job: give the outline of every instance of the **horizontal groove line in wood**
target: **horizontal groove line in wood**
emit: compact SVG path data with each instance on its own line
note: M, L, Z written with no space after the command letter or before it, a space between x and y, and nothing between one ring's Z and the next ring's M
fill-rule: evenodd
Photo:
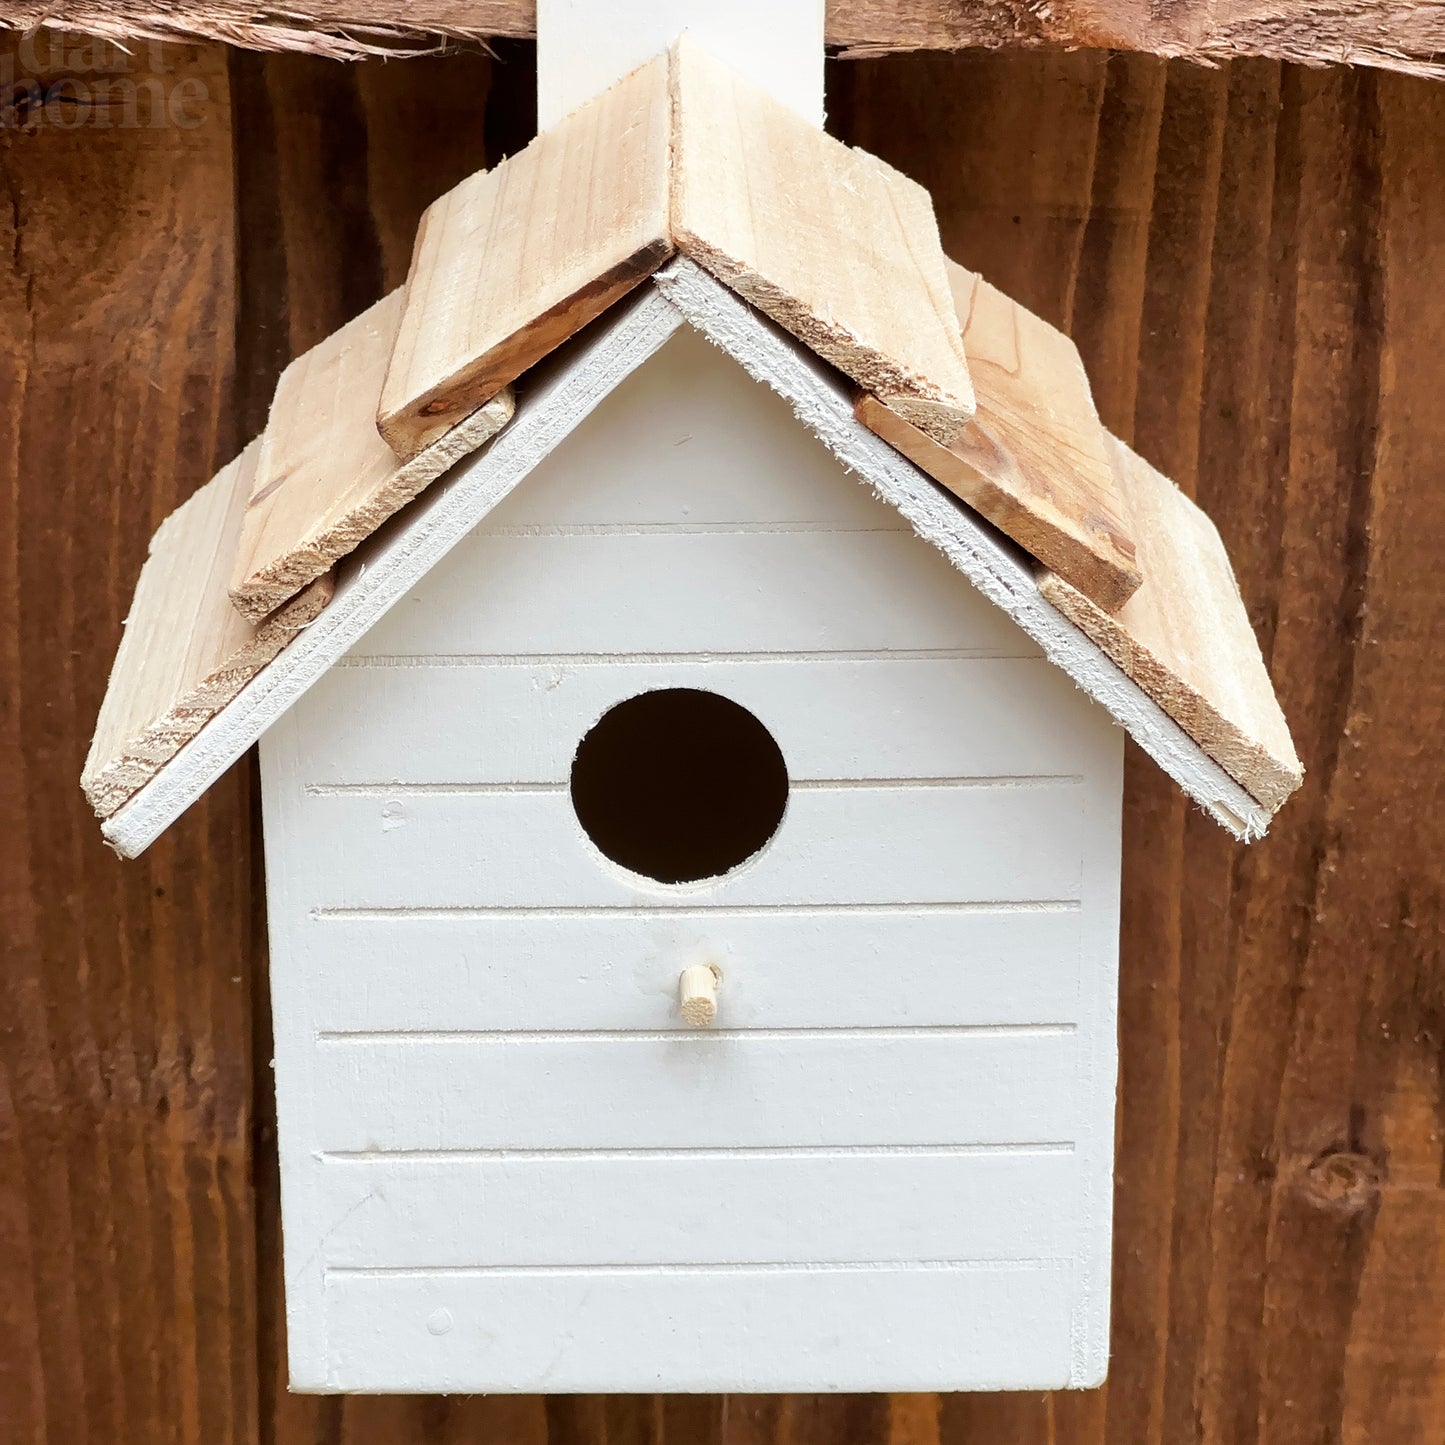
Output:
M325 1155L302 1166L325 1234L319 1263L330 1267L419 1268L647 1265L897 1262L956 1259L999 1260L1070 1254L1075 1224L1056 1199L1079 1185L1082 1150L853 1149L689 1150L684 1139L673 1153L643 1148L531 1157L525 1152L427 1162L406 1155L334 1162ZM589 1197L585 1218L575 1214L575 1199Z
M896 525L842 525L834 523L786 522L757 523L725 522L706 524L621 522L617 523L542 524L481 526L476 534L492 537L518 539L606 536L708 536L843 535L908 533L911 529L900 517Z
M789 790L826 791L849 790L896 790L1000 787L1005 788L1082 784L1083 776L1076 774L1040 774L1027 776L977 776L942 778L789 779ZM519 795L553 795L570 791L569 782L520 781L503 783L385 783L307 784L304 791L309 796L386 796L402 794L458 796Z
M579 1155L534 1159L517 1156L426 1163L403 1157L337 1165L324 1158L304 1167L325 1233L320 1265L377 1269L565 1266L897 1262L957 1259L1000 1260L1069 1254L1074 1226L1055 1198L1078 1186L1080 1154L1065 1151L796 1151L738 1155L726 1151ZM584 1193L592 1200L583 1218L575 1215L575 1200ZM702 1202L727 1199L724 1210Z
M330 1045L349 1044L506 1043L510 1044L597 1043L683 1043L700 1048L729 1042L824 1041L872 1040L881 1036L896 1039L922 1039L954 1036L977 1038L1025 1037L1046 1038L1071 1036L1078 1030L1075 1023L1064 1021L1034 1024L975 1024L922 1026L751 1028L710 1028L703 1032L682 1028L654 1030L579 1029L418 1030L318 1030L316 1042Z
M698 908L694 898L680 898L673 904L661 898L653 908L632 905L571 907L551 905L420 907L320 907L310 910L312 920L453 919L459 920L516 916L538 918L653 917L660 913L676 916L720 917L764 917L777 913L886 915L1011 913L1078 912L1080 899L1028 900L1002 900L900 904L803 904L712 905Z
M698 1146L525 1149L420 1149L320 1150L320 1161L356 1165L397 1161L420 1164L442 1164L476 1162L629 1161L713 1159L726 1161L735 1159L932 1158L1008 1156L1018 1154L1073 1154L1077 1144L1069 1139L1010 1142L910 1145L793 1145L718 1147Z
M418 654L347 655L336 662L335 668L425 668L554 665L578 666L653 665L665 666L677 663L726 663L772 665L806 662L865 662L886 665L899 661L1044 660L1042 652L1032 646L1016 648L891 649L886 653L870 650L804 651L588 653Z
M654 1263L551 1266L409 1266L383 1267L327 1266L326 1275L354 1278L505 1277L535 1278L598 1275L655 1275L859 1273L863 1272L900 1273L1047 1269L1071 1263L1067 1257L1044 1256L995 1260L960 1259L954 1260L814 1262L768 1262L665 1264Z

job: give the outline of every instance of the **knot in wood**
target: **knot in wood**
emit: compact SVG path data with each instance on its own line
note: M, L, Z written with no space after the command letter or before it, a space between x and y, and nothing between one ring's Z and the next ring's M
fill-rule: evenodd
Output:
M1326 1149L1305 1168L1303 1180L1304 1192L1311 1202L1319 1206L1357 1212L1367 1207L1376 1199L1384 1179L1384 1170L1382 1164L1367 1153L1338 1149Z

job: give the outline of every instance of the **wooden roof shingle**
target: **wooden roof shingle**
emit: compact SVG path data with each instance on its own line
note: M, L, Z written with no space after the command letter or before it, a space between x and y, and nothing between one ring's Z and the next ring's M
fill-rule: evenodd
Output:
M281 378L266 435L161 527L140 583L86 770L86 787L115 846L129 855L150 842L410 585L514 486L612 387L684 323L698 328L791 402L797 415L1016 621L1206 809L1241 838L1257 837L1302 775L1222 545L1202 512L1101 428L1077 351L1065 336L943 256L928 194L878 160L836 142L684 42L577 111L495 170L473 177L431 206L419 230L408 283L297 361ZM515 418L507 385L530 372L552 374ZM347 557L400 507L390 538ZM1026 567L995 527L1037 559ZM592 322L555 363L538 364ZM184 645L173 643L175 617L188 619Z

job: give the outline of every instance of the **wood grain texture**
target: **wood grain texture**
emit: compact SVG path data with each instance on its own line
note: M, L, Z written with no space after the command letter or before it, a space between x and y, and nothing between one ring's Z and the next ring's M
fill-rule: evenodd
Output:
M979 409L951 447L940 446L867 392L859 394L857 417L1105 611L1116 612L1141 581L1131 522L1105 448L1105 436L1076 346L1066 336L974 274L949 261L948 274Z
M1126 729L1184 791L1238 838L1259 837L1268 825L1268 813L1104 654L1040 596L1032 567L984 525L858 422L853 414L851 393L811 351L789 340L686 258L681 257L657 276L657 284L697 329L726 349L760 382L785 396L797 416L849 470L858 473L994 605L1040 646L1046 657Z
M258 438L164 521L155 534L132 601L81 780L82 788L99 817L107 817L160 770L176 752L306 625L313 621L332 596L331 579L319 577L274 615L248 622L230 605L225 580L238 544L262 445Z
M1113 464L1140 542L1140 560L1148 579L1114 618L1059 576L1041 572L1040 591L1095 641L1242 784L1269 808L1277 810L1302 781L1302 771L1219 535L1211 521L1168 480L1123 444L1109 438Z
M376 409L406 295L400 287L290 364L282 374L253 466L254 474L231 553L230 599L241 615L256 624L322 575L453 464L490 439L512 417L513 397L505 388L405 463L399 460L375 429Z
M1086 1394L908 1396L301 1398L284 1390L269 1034L257 1010L252 1078L247 980L261 975L247 774L236 770L143 862L122 865L102 848L75 780L149 532L247 436L259 432L280 366L402 281L419 208L485 162L478 106L488 67L478 56L343 68L298 58L231 60L239 145L225 135L226 66L193 54L171 77L203 79L222 131L10 130L0 170L20 211L4 212L4 536L0 557L0 812L4 818L0 1061L0 1418L17 1441L433 1445L496 1439L523 1445L946 1445L1435 1444L1445 1399L1439 932L1444 701L1434 639L1444 604L1436 491L1445 325L1434 265L1445 243L1438 136L1445 132L1445 91L1407 80L1248 63L1212 72L1123 56L1044 55L893 59L834 68L831 107L839 134L903 167L933 190L947 248L1079 342L1104 420L1200 499L1223 533L1309 774L1267 841L1241 852L1134 751L1126 791L1121 1121L1110 1380ZM236 429L223 402L233 304L240 318ZM231 255L232 156L243 178L239 255Z
M429 206L418 231L396 343L382 392L377 425L398 456L412 457L638 284L673 251L669 231L669 123L668 62L659 56L494 169L478 173Z
M677 248L906 419L945 446L957 438L975 409L930 198L921 188L870 155L841 145L685 39L673 51L674 107L672 229Z
M847 57L877 56L893 51L1018 47L1105 47L1210 62L1257 56L1314 64L1349 63L1438 78L1445 23L1431 0L1217 0L1209 5L1149 5L1146 0L1067 0L1044 8L1017 0L828 0L825 41ZM123 41L154 39L219 41L261 49L352 59L371 54L429 54L446 42L536 35L536 0L313 0L275 12L262 12L233 0L208 0L179 9L144 0L6 0L0 18L9 28L62 27Z
M493 172L474 176L429 208L418 235L393 355L382 392L377 426L399 456L410 457L612 304L653 270L677 247L929 435L946 444L959 434L974 406L932 208L926 193L884 164L844 146L686 40L583 106Z
M77 781L132 587L153 529L237 448L231 401L237 315L233 154L226 59L219 50L170 49L134 60L136 85L186 86L195 127L57 125L44 116L6 129L1 143L0 406L6 440L0 462L0 831L0 1437L25 1445L126 1439L248 1445L256 1439L257 1302L251 1158L250 976L255 944L249 777L234 773L141 869L124 869L93 836ZM72 96L85 74L44 66L36 83ZM7 40L0 61L25 65Z

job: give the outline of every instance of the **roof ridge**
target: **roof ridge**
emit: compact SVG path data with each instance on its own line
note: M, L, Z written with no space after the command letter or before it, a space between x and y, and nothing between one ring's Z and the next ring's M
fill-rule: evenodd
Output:
M411 456L600 314L680 250L944 445L958 436L973 412L973 395L955 323L937 225L928 192L882 161L825 133L683 37L489 171L475 173L427 208L418 230L396 344L382 391L377 425L399 456Z

